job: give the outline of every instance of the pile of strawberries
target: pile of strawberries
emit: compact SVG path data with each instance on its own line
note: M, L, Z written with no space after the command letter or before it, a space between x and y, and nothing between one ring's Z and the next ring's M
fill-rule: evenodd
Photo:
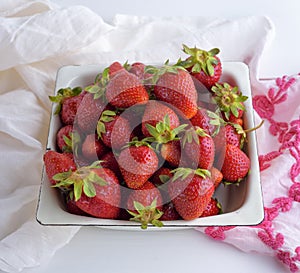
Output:
M183 50L187 55L186 60L179 59L176 64L166 63L160 67L137 63L121 65L118 61L113 63L98 74L94 83L86 87L66 88L60 89L55 96L49 98L56 104L56 114L60 115L62 126L57 133L57 149L45 151L44 160L46 173L52 186L59 189L65 201L66 210L75 214L110 219L134 220L141 223L143 229L149 224L162 227L164 221L181 219L188 220L222 213L220 205L214 197L214 192L221 182L228 184L237 184L244 180L250 169L250 161L243 148L246 138L246 132L243 127L244 102L247 98L238 87L219 81L222 74L222 64L217 55L220 50L214 49L207 51L196 48L190 48L184 45Z

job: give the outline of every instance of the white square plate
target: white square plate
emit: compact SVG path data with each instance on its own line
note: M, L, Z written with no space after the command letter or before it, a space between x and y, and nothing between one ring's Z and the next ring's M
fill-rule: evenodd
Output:
M225 225L254 225L260 223L264 217L262 194L259 169L256 136L255 130L247 134L247 153L251 161L251 170L245 181L238 186L232 185L228 186L220 185L216 191L215 195L222 205L223 214L195 219L190 221L181 220L171 221L165 221L163 229L155 228L155 230L164 230L167 228L186 228L200 226ZM57 189L51 187L50 183L43 168L38 206L36 216L37 221L43 225L47 225L68 226L72 225L81 226L95 226L108 227L116 229L136 229L140 230L140 224L135 222L120 220L101 219L97 218L75 215L68 213L65 209L59 193ZM245 102L246 110L244 117L244 123L246 128L251 128L255 127L253 111L251 91L248 68L244 63L238 62L223 62L223 71L221 81L225 81L239 88L249 99ZM92 83L95 77L104 67L100 65L85 65L83 66L67 66L63 67L58 71L55 92L57 92L60 88L82 86L86 86ZM51 118L50 122L47 149L55 150L56 133L61 125L59 116L53 114L55 105L53 105ZM148 228L152 229L151 224Z

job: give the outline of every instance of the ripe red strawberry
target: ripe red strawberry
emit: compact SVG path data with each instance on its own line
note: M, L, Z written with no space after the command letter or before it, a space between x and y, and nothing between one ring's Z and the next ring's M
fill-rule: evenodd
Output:
M167 143L162 144L161 148L160 153L163 159L167 161L172 167L178 167L180 164L182 159L181 158L181 144L179 140L174 140Z
M90 163L93 162L97 160L103 155L107 152L107 148L100 139L99 140L96 134L90 134L86 136L82 144L81 151L82 149L82 155L87 159L88 159Z
M72 125L74 122L77 112L78 108L82 101L84 96L85 96L86 92L83 92L78 95L70 97L64 99L62 103L62 106L60 114L61 120L65 125Z
M56 103L57 103L56 109L55 110L55 114L59 114L61 111L62 106L65 100L72 97L77 96L82 92L82 88L81 87L77 87L73 88L68 87L66 88L62 88L58 90L55 96L49 96L50 101Z
M210 216L217 215L221 213L222 213L222 208L220 203L215 198L211 198L211 199L207 206L203 212L200 217L205 217Z
M248 157L240 148L233 145L228 144L227 146L226 144L226 150L225 154L224 161L221 171L223 175L223 177L225 181L238 183L239 182L247 175L250 168L250 160Z
M174 204L171 202L168 203L163 205L163 206L162 210L163 214L160 218L161 221L168 221L177 220L181 219L180 215L178 213L175 208Z
M209 170L213 166L215 154L215 149L214 142L212 138L209 134L205 133L205 131L199 127L197 128L191 128L186 131L182 142L184 152L187 157L193 162L197 162L197 167L203 169Z
M229 118L229 122L230 122L234 124L240 125L242 128L244 124L244 122L242 118L237 118L232 115L231 114Z
M147 181L139 188L131 191L128 197L127 204L127 211L134 217L129 220L140 222L143 229L146 229L149 223L159 227L163 225L159 220L162 215L162 210L161 212L163 201L160 192L151 182Z
M97 124L97 133L98 135L106 146L115 150L120 150L124 145L130 141L131 131L129 121L122 116L116 115L115 112L108 110L104 110Z
M108 69L109 78L111 78L117 73L124 70L126 69L122 66L122 64L118 62L113 62L108 68Z
M213 182L216 189L222 181L223 179L223 175L220 170L214 167L213 167L210 169L211 173L211 179Z
M115 107L120 108L127 108L136 104L145 104L149 100L149 96L145 88L137 76L127 71L121 71L116 73L112 79L110 79L106 87L106 97L108 102Z
M222 126L219 128L219 132L213 137L215 148L215 155L214 166L220 170L223 164L225 154L226 146L225 127L226 126Z
M160 192L150 181L146 181L140 188L136 189L130 191L127 201L127 209L131 211L136 212L136 208L134 206L134 201L136 201L140 203L145 206L149 206L156 198L156 206L158 209L162 209L163 203L163 201Z
M192 118L197 112L197 91L194 84L193 80L188 72L181 67L175 66L166 66L157 72L159 76L160 75L154 87L154 93L157 99L168 103L174 106L175 110L181 114L188 119ZM154 73L154 80L156 77Z
M154 173L150 180L151 180L152 183L157 186L165 183L173 177L173 173L171 173L171 169L166 167L161 167Z
M78 149L80 144L81 138L79 134L75 129L74 131L73 125L67 125L62 127L61 127L57 133L56 139L57 145L60 151L68 153L72 153L77 156L78 154Z
M169 168L165 167L162 167L156 171L151 177L149 180L159 189L164 203L170 202L171 201L168 193L167 187L168 187L167 182L173 177L173 173L170 172L173 171Z
M220 109L223 115L225 120L228 121L232 118L232 115L237 118L241 118L245 109L244 100L245 102L248 98L249 97L243 95L239 90L237 86L234 87L227 83L217 83L210 89L213 93L213 98L216 103Z
M78 215L87 216L88 214L80 209L76 204L75 200L74 199L74 194L72 190L66 197L65 204L66 202L66 208L69 213Z
M145 136L151 136L151 134L148 129L146 125L148 124L154 127L160 122L163 122L166 115L168 115L169 123L169 129L172 130L179 126L180 122L178 117L176 113L169 107L165 104L165 103L153 100L150 100L146 105L142 120L142 131Z
M117 160L113 152L112 151L108 151L108 152L101 156L100 158L101 162L101 166L105 168L111 169L121 182L122 176Z
M72 144L72 139L73 125L67 125L62 127L58 130L56 137L56 142L58 147L60 151L63 151L72 152L72 145L69 144ZM67 140L69 139L70 141Z
M145 69L146 65L142 63L138 62L136 62L132 64L131 65L128 71L131 73L135 74L140 80L144 80L150 77L152 75L148 73L145 73Z
M214 185L208 175L209 171L200 169L194 170L186 168L179 168L175 170L175 173L172 179L168 184L169 194L174 204L176 210L179 214L184 220L191 220L199 217L203 212L207 206L214 192Z
M58 182L55 186L58 187L67 187L72 190L71 194L74 196L75 204L78 208L86 213L95 217L113 219L117 218L119 214L119 209L121 198L121 194L119 182L117 178L111 170L103 168L100 166L98 161L97 161L88 166L81 167L75 171L66 173L60 173L55 176Z
M190 119L191 122L193 126L202 128L207 134L212 135L214 130L214 126L210 123L210 118L208 114L208 110L204 108L198 108L196 115Z
M52 185L58 184L57 183L57 181L52 177L60 173L62 173L76 170L76 166L73 159L67 155L50 150L45 153L43 158L45 166L46 173L49 180Z
M101 114L105 109L106 105L101 98L96 99L94 98L94 94L90 93L87 93L82 100L82 101L78 108L75 122L76 126L73 127L77 129L79 127L80 130L85 133L88 134L95 132L97 126L98 118L99 120Z
M153 149L147 146L131 146L122 150L117 160L122 174L124 179L126 183L129 188L136 189L142 186L153 174L157 170L158 166L158 158L156 154Z
M235 146L240 147L241 141L241 139L242 135L238 133L235 127L231 124L226 124L225 127L225 132L226 144L230 144Z
M115 219L119 216L121 196L120 187L118 179L110 169L102 168L91 168L89 173L88 171L85 179L89 179L88 183L84 180L78 187L81 192L79 199L76 199L75 191L76 186L74 184L74 192L75 196L76 204L82 211L84 211L90 215L100 218ZM91 185L94 189L90 189Z
M193 76L203 84L206 88L210 89L214 84L218 82L221 76L222 72L222 65L219 58L216 56L219 52L219 49L215 48L208 51L203 50L195 47L194 48L190 48L183 44L183 51L191 56L187 58L187 59L183 61L179 60L178 64L186 68L190 71L192 76Z

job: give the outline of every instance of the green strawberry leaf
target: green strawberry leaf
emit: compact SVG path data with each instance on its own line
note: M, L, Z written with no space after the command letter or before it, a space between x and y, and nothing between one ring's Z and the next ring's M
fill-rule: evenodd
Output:
M101 88L97 85L91 85L87 87L86 86L85 90L90 93L95 94L101 90Z
M236 117L240 116L239 115L239 113L237 107L235 105L231 105L230 108L231 113Z
M84 192L86 196L91 197L91 198L96 196L96 190L92 182L88 179L84 179L83 182L83 192Z
M220 50L218 48L214 48L208 51L208 52L210 56L214 56L218 54L219 54Z
M196 168L195 174L202 177L202 178L211 177L211 172L209 170L203 169L198 168L197 170Z
M150 223L153 225L157 227L163 227L164 225L162 222L156 219L155 219Z
M92 182L97 184L101 186L106 186L108 184L103 178L98 176L96 173L92 172L91 176L89 177Z
M175 136L184 131L184 129L189 125L187 124L182 124L172 130L173 135Z
M83 181L79 181L76 183L74 183L74 195L75 201L78 201L80 198L82 194L83 186Z
M199 73L202 69L201 65L198 63L196 63L192 68L192 72L195 73Z
M207 73L209 76L213 76L214 74L214 67L210 61L208 61L207 64Z
M162 183L165 183L169 181L171 177L168 175L159 175L159 178Z
M53 180L58 181L63 181L70 177L70 176L72 173L72 172L70 169L69 171L56 174L52 177Z
M174 173L174 175L172 179L172 181L176 181L178 179L184 180L185 179L191 174L195 171L194 170L189 168L188 168L181 167L177 168L171 171L171 173Z
M98 137L102 139L102 135L106 133L106 131L105 124L101 121L99 120L97 123L96 129Z
M150 135L154 137L154 138L158 138L159 134L160 135L156 128L149 124L145 124L146 127Z
M89 167L91 169L97 168L101 168L101 163L105 161L102 160L97 160L93 162Z

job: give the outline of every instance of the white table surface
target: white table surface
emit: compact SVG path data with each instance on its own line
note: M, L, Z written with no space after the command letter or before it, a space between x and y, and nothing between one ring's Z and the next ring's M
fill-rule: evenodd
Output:
M85 227L80 230L68 245L59 250L54 256L49 263L38 268L22 271L26 273L42 273L65 272L79 273L86 272L92 273L96 272L115 273L139 272L144 273L152 272L167 273L199 272L212 273L220 272L241 273L255 272L262 273L288 272L275 258L263 256L253 253L244 253L229 245L215 241L192 229L162 232L149 231L143 232L118 231L93 227ZM65 6L78 4L88 6L101 16L105 21L110 22L115 14L153 15L157 16L172 15L182 15L187 16L208 15L232 18L250 15L268 15L274 23L276 31L275 39L261 61L260 77L269 77L280 76L284 74L294 74L300 72L300 67L298 63L300 59L300 37L299 33L300 19L299 13L300 9L300 0L281 1L273 0L230 1L174 0L153 0L149 1L133 0L110 0L106 1L86 0L54 0L58 5Z

